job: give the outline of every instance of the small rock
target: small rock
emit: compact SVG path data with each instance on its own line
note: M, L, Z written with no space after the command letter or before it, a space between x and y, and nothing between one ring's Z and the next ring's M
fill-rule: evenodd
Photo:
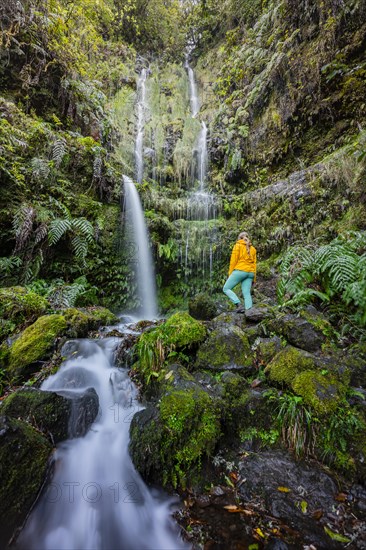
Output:
M209 506L211 504L210 497L207 495L200 495L196 500L197 505L201 508L205 508Z

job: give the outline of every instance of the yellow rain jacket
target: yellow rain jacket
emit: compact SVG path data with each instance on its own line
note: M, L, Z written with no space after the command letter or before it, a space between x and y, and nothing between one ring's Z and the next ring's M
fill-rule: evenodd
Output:
M229 272L229 277L234 270L238 270L248 272L254 272L254 282L256 279L256 248L250 245L250 250L249 255L244 240L238 240L234 246L232 252L230 261Z

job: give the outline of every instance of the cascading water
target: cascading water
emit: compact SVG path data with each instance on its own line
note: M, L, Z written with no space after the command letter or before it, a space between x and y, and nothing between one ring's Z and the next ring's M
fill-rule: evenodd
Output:
M216 218L216 202L214 196L206 191L206 185L208 166L208 155L207 138L208 130L204 121L201 121L201 128L193 150L194 165L193 174L193 180L195 188L190 194L188 198L187 213L187 220L196 221L196 227L191 231L191 235L194 236L193 250L196 257L200 272L204 276L207 269L211 278L212 277L213 255L213 241L214 233L212 226ZM198 94L198 90L193 71L189 64L187 56L185 66L188 74L191 112L192 117L196 118L200 110L200 104ZM186 245L185 268L186 277L193 272L193 262L190 262L190 266L187 270L189 255L189 227L187 230Z
M132 243L130 260L132 269L135 271L135 277L137 284L137 295L140 306L139 312L139 316L145 319L154 319L157 315L157 302L155 276L153 260L150 247L150 242L140 198L133 182L129 177L123 175L124 191L124 208L125 238L128 243Z
M146 89L147 69L142 69L140 76L137 82L137 129L135 145L135 158L136 176L136 180L138 183L142 183L144 166L143 163L143 148L144 130L145 122L146 100Z
M129 378L127 369L113 367L113 356L118 343L117 338L106 338L98 341L86 340L75 340L67 343L62 352L69 357L56 374L49 377L43 384L42 389L55 392L69 391L82 392L91 386L95 388L99 398L100 411L99 416L85 437L66 441L57 447L54 458L54 474L17 541L16 548L22 550L174 550L189 548L179 537L178 530L171 517L172 499L156 491L150 491L134 468L128 453L129 427L134 413L142 407L137 401L137 390Z

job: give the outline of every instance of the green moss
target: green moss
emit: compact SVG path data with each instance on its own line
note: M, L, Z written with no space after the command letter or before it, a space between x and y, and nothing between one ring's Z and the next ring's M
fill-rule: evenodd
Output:
M295 393L303 397L305 403L311 406L318 414L325 415L335 411L337 407L345 396L346 392L346 387L333 376L329 375L322 375L321 373L310 370L301 373L294 377L291 386Z
M181 350L188 351L204 339L206 335L206 330L202 323L192 318L188 313L182 312L175 314L164 323L158 327L141 335L135 347L138 358L138 369L142 376L143 380L147 385L150 382L151 376L155 376L161 369L165 362L171 357L177 360L176 351Z
M253 363L253 357L247 335L238 327L234 325L226 327L220 327L214 330L206 341L199 349L197 355L197 363L198 368L205 368L217 370L228 368L250 368Z
M119 319L107 308L94 306L96 307L92 307L79 309L80 308L69 308L62 312L69 325L68 334L73 337L85 337L90 330L95 330L102 325L110 325L118 323Z
M0 338L8 335L19 325L26 322L29 323L33 321L47 310L49 305L46 299L30 291L23 287L11 287L7 288L0 288L0 320L2 320L0 327Z
M171 482L174 487L178 483L184 486L189 475L192 465L199 463L203 455L207 455L212 452L220 435L220 426L217 412L212 399L203 390L194 389L186 391L179 390L170 392L162 398L160 405L160 415L163 426L161 448L165 481Z
M46 472L48 458L52 449L51 444L38 431L28 424L19 420L2 418L0 422L0 451L1 477L2 481L0 491L0 513L4 529L10 535L15 527L21 524L35 499L40 488Z
M269 376L272 381L286 384L290 387L294 379L300 372L315 369L315 365L313 359L305 352L297 349L291 346L288 346L282 350L274 357L264 371L269 372Z
M51 353L56 339L67 327L66 319L61 315L55 314L41 317L32 325L26 329L10 348L9 355L9 370L11 375L16 376L22 376L29 374L31 365L36 362L45 358Z

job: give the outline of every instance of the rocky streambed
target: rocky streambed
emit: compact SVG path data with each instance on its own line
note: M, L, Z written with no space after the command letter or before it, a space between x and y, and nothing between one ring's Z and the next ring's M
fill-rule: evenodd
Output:
M196 549L303 549L366 548L365 433L365 358L362 346L345 349L336 346L331 325L318 311L311 307L297 315L280 312L269 304L251 309L246 315L226 312L212 318L214 313L191 311L194 316L207 318L204 322L186 313L177 313L166 321L131 323L125 331L119 326L92 334L96 337L116 338L115 364L129 367L131 377L137 385L145 407L134 415L130 428L130 455L135 466L146 482L180 495L184 505L175 515L187 543ZM45 480L55 444L67 438L84 436L98 412L98 398L92 387L78 395L21 387L2 400L0 442L3 487L1 498L2 542L4 546L27 516ZM36 380L39 367L43 373L55 371L62 355L72 356L72 343L67 343L67 334L60 333L51 353L26 365ZM83 323L76 324L70 336L75 337L75 327L94 328L86 318L80 317ZM74 310L63 317L77 319L81 314ZM74 431L70 432L70 417Z

